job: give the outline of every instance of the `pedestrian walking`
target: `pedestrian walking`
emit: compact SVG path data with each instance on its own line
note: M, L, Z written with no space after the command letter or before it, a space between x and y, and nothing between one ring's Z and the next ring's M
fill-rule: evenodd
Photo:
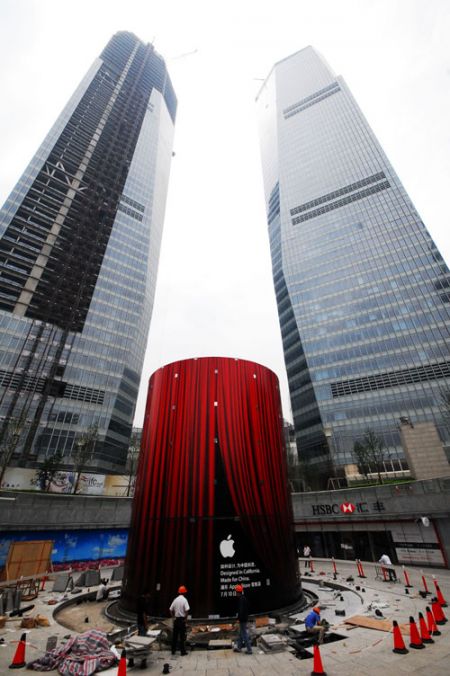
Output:
M240 652L245 645L247 654L252 654L252 647L248 632L248 622L249 610L248 601L244 594L243 585L239 584L235 588L238 597L237 612L237 616L239 623L239 635L234 650L236 652Z
M303 549L303 556L305 559L305 568L310 568L311 550L311 548L306 544Z
M186 598L187 590L185 586L181 585L178 589L178 596L173 601L170 607L171 616L174 618L173 627L172 643L171 648L172 655L175 655L177 648L177 644L179 641L181 655L188 655L185 647L186 633L186 619L188 615L190 607Z

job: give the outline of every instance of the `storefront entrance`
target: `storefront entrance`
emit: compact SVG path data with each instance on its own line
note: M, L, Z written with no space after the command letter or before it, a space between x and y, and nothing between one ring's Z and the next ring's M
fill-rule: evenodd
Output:
M322 558L333 558L353 561L359 559L366 561L378 561L382 554L388 554L393 563L398 563L392 536L390 531L336 531L329 531L301 533L297 532L297 544L300 557L303 551L303 546L308 543L311 548L313 557Z

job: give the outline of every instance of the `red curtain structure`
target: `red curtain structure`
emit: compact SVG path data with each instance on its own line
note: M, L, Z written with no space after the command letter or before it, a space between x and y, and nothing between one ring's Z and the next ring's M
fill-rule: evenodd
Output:
M287 481L282 415L277 376L267 368L245 360L210 357L175 362L155 371L150 381L125 569L124 584L120 605L124 610L135 611L138 595L149 592L152 614L164 617L180 583L187 585L193 616L201 617L234 615L234 583L241 580L248 589L252 612L264 612L294 603L301 595L292 524L292 510ZM229 532L239 545L235 555L223 558L219 545Z

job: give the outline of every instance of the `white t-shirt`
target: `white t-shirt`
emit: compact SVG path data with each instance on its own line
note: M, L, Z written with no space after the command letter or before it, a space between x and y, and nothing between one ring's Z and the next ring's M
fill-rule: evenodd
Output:
M392 563L388 555L384 554L384 556L383 554L378 562L388 566L392 565Z
M96 601L99 601L104 599L106 590L107 589L106 586L102 583L99 587L96 594Z
M176 618L179 617L183 618L187 616L190 609L189 605L186 598L181 594L175 598L170 607L170 610Z
M305 546L303 550L303 556L305 557L309 557L311 554L311 550L309 546Z

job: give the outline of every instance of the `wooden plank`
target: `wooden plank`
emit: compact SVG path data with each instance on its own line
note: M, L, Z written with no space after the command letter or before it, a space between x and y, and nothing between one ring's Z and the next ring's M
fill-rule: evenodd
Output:
M378 630L391 633L393 625L391 620L384 619L377 619L370 617L359 615L355 615L343 621L347 624L359 627ZM409 624L399 624L400 630L402 634L409 635L410 628Z
M38 575L47 572L50 567L50 563L53 546L53 541L48 540L44 541L34 541L19 541L11 542L5 567L7 576L7 580L18 579L25 577Z

